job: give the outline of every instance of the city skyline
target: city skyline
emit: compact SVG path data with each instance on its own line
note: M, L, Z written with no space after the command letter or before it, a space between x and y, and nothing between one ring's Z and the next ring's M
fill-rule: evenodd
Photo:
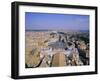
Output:
M67 14L57 14L51 13L53 14L49 13L40 13L26 12L25 15L25 29L28 30L89 30L89 15L81 15Z

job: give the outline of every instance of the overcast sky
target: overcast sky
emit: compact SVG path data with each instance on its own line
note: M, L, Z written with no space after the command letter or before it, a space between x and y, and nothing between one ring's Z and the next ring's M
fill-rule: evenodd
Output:
M66 14L56 14L44 13L40 13L26 12L25 15L25 26L26 30L89 30L89 16L87 15L80 15Z

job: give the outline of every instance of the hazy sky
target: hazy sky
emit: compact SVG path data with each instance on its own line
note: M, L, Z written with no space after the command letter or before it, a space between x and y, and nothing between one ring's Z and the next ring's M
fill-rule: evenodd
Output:
M56 14L44 13L40 13L26 12L25 15L25 24L26 30L58 30L56 29L61 30L61 29L64 30L89 30L89 16L87 15L80 15L66 14Z

